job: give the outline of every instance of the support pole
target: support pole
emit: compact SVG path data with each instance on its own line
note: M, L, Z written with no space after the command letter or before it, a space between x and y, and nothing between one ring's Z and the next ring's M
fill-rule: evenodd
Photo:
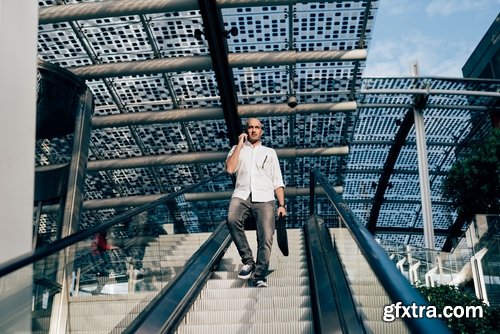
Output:
M435 242L432 215L431 197L429 177L426 142L423 110L425 106L427 95L424 94L415 96L415 102L414 113L418 163L421 198L421 200L425 247L431 249L435 249ZM413 63L411 68L413 77L418 77L418 63Z

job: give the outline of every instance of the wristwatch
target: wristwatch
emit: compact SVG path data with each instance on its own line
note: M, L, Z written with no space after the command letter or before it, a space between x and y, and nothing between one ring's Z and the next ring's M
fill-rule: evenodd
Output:
M286 205L284 204L279 204L279 207L282 207L286 209Z

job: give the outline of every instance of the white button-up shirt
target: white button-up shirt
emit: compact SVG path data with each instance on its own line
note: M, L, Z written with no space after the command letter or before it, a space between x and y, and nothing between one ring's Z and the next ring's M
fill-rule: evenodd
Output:
M235 171L236 177L236 182L235 189L232 196L246 200L251 193L252 202L266 202L274 200L274 190L280 187L284 187L283 181L278 158L274 149L259 144L255 147L246 141L240 152L238 165ZM228 158L232 155L236 147L234 145L228 154Z

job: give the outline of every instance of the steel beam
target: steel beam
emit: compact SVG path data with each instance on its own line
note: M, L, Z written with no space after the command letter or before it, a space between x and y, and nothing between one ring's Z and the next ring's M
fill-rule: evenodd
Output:
M39 24L44 24L94 19L144 14L161 13L194 10L198 9L198 2L195 0L122 0L118 1L89 2L74 4L70 4L58 6L48 6L39 8Z
M376 232L376 226L379 214L384 200L384 196L398 156L405 143L408 134L414 123L413 113L411 109L406 114L395 136L394 143L391 147L385 162L384 165L383 172L379 179L368 221L367 228L372 234Z
M231 146L237 144L238 138L242 131L242 127L241 120L237 112L238 101L234 83L235 82L233 72L229 65L228 56L228 48L225 35L224 23L222 15L214 0L198 0L200 11L204 25L204 34L209 47L212 66L215 76L219 92L220 102L226 123L228 139Z
M144 75L173 72L200 71L207 71L212 70L212 65L210 56L191 56L187 57L173 57L158 59L154 59L142 61L132 61L108 63L66 68L81 78L86 80L125 76Z
M222 8L232 8L245 7L266 6L281 6L294 5L298 3L317 3L319 0L217 0L217 4ZM344 0L329 0L325 1L320 1L326 3L332 3L346 1ZM367 1L365 0L350 0L353 1Z
M432 209L431 194L429 177L429 173L427 153L427 147L425 139L425 128L423 112L421 108L414 108L414 114L415 130L416 134L418 166L422 209L422 215L424 230L424 235L425 247L429 249L435 249L434 227L433 226Z
M224 162L227 156L227 152L203 152L162 155L148 156L105 160L89 161L87 171L92 172L107 170L137 168L142 168L156 166L202 163L215 163ZM347 155L349 151L348 146L340 146L338 147L312 148L280 148L276 149L278 157L284 159L289 159L301 157L315 157L330 156Z
M402 95L406 94L417 95L449 95L470 96L489 97L496 98L500 98L500 92L475 91L467 90L457 90L435 89L418 89L416 88L410 89L404 88L406 89L361 89L359 93L361 94L368 95L372 94L374 95L378 95L382 94L387 95Z
M197 71L207 71L214 70L226 65L220 64L212 66L213 60L210 55L194 55L196 56L176 57L138 61L115 62L111 63L90 65L66 68L84 80L99 79L113 77L155 74L159 73ZM362 57L366 58L366 50L360 50L342 51L330 50L332 51L310 52L282 51L266 52L260 52L236 54L228 54L227 57L228 66L233 68L244 67L273 66L284 66L292 64L311 62L328 62L360 60ZM219 60L222 62L225 56L221 55Z
M397 204L416 205L421 204L421 200L407 200L389 199L385 199L384 202L386 204ZM358 198L354 199L345 199L346 203L351 204L369 204L373 203L373 199L369 198L361 199L362 198ZM433 204L438 205L448 206L452 203L450 201L446 201L442 200L444 201L433 201Z
M199 10L198 0L111 0L98 2L88 2L58 6L48 6L39 8L39 24L44 24L104 18L157 13L177 12L182 11ZM219 8L235 8L240 7L293 5L298 2L303 3L314 3L319 2L316 0L220 0L216 2ZM340 2L340 0L329 0L328 3Z
M339 61L353 61L366 60L367 52L365 49L357 49L353 50L340 50L318 51L305 51L299 52L294 50L288 51L256 52L232 53L228 55L229 63L232 67L256 67L285 65L294 65L298 63L334 62Z
M100 210L112 208L123 208L143 205L158 199L168 194L158 194L154 195L149 195L127 196L103 199L88 200L83 202L82 208L86 210ZM233 191L222 191L220 192L209 192L187 193L184 196L185 201L189 202L204 201L210 201L227 200L231 198ZM309 196L309 188L287 187L285 189L285 194L286 198L293 198L303 196ZM57 212L59 206L55 205L48 205L43 207L43 212L46 213ZM325 190L321 187L316 187L315 194L319 196L325 195ZM338 186L333 189L340 194L344 191L342 186Z
M408 235L422 235L424 232L423 228L401 227L377 227L376 230L376 234L387 234ZM435 229L435 235L440 236L448 236L448 232L449 233L447 229Z
M89 145L91 134L91 128L90 126L94 103L92 93L88 87L80 97L79 109L75 121L74 140L69 170L66 195L64 207L63 219L61 223L61 233L58 238L63 238L76 232L79 228L81 208L85 185L85 179L88 162L88 157Z
M135 125L143 125L180 122L224 119L224 114L222 108L213 107L207 108L199 108L179 109L156 112L145 112L117 114L102 116L94 116L92 122L93 128L117 127ZM301 104L294 108L290 108L287 104L267 104L245 105L238 105L237 110L239 116L244 117L287 116L299 114L344 112L352 112L356 110L356 102L341 102L339 103L331 103Z
M429 179L427 150L425 130L425 125L423 112L429 96L429 85L423 90L427 91L425 93L414 95L414 106L413 110L416 140L418 166L420 191L421 195L421 206L423 226L425 247L429 249L435 249L435 242L433 221L430 183ZM414 77L418 77L418 63L412 63L411 72Z
M394 141L386 140L356 140L351 142L351 145L392 145ZM459 144L454 142L441 142L429 141L431 142L427 142L428 146L447 146L452 147L459 146ZM406 146L416 145L416 141L406 141Z
M362 170L348 169L344 172L347 174L381 174L383 173L383 169L370 169ZM392 174L409 175L414 175L418 174L418 170L410 170L397 169L393 170ZM429 171L429 175L433 175L446 176L448 173L444 171L431 171L433 170Z
M456 105L436 104L428 103L425 108L426 110L437 109L465 110L468 111L477 111L481 112L488 111L496 106L484 106L462 105ZM375 108L380 109L395 108L402 109L407 110L405 109L413 108L413 104L380 103L358 103L358 108L364 108L371 109Z
M227 151L222 152L207 152L183 153L172 155L161 155L114 159L89 161L87 167L87 172L95 172L103 170L125 169L132 168L141 168L153 166L159 166L183 164L206 163L215 163L224 162L227 156ZM346 155L349 153L349 146L338 146L336 147L312 148L279 148L275 149L279 158L285 159L289 159L305 157L320 157ZM41 169L44 167L36 167L35 170Z
M138 206L154 201L168 194L159 194L155 195L124 196L112 198L89 200L83 202L82 208L86 210L99 210L111 208L118 208ZM186 202L228 200L231 196L233 191L221 191L219 192L208 192L186 193L184 197ZM304 196L309 196L309 188L289 187L285 187L285 194L286 198L294 198ZM400 204L420 204L420 201L412 200L386 200L385 203ZM359 204L368 204L372 203L372 199L350 199L345 201L348 204L354 203ZM42 208L44 213L58 212L58 204L47 205ZM320 196L326 195L324 189L319 186L315 188L315 195ZM339 195L343 193L343 186L335 186L334 189ZM449 202L439 201L434 203L437 205L449 205ZM387 227L377 227L376 231L382 230ZM453 235L459 236L459 234L455 233Z
M462 231L463 226L468 222L469 222L473 219L473 215L469 215L459 214L454 222L450 226L448 230L447 237L442 247L442 251L447 252L451 252L458 243L459 239L458 238L462 236L463 232Z

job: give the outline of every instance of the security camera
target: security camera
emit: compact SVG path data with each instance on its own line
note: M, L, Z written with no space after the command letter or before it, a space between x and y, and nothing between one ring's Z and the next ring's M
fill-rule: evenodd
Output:
M295 96L290 96L289 98L288 96L287 103L290 108L295 108L297 105L298 104L297 99Z

